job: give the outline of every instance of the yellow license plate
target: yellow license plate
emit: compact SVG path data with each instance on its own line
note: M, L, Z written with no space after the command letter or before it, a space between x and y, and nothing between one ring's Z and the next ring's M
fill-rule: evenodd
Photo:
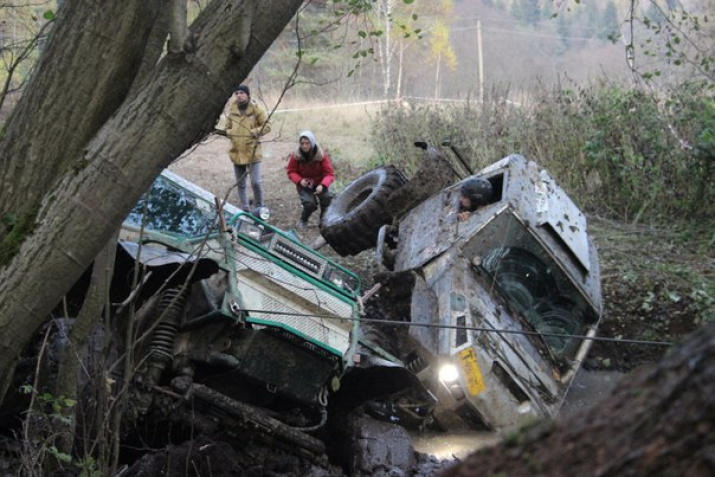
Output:
M476 354L473 348L470 347L463 350L458 353L459 362L464 374L465 380L470 394L474 396L484 391L486 388L483 377L476 359Z

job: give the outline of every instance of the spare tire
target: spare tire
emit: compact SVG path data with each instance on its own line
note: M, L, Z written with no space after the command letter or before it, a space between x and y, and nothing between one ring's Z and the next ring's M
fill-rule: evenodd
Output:
M341 256L354 255L371 248L376 245L379 229L384 225L392 222L392 217L387 211L387 202L392 193L406 183L406 179L400 170L391 166L386 166L368 172L359 177L352 182L334 199L324 215L321 225L321 234L328 244Z

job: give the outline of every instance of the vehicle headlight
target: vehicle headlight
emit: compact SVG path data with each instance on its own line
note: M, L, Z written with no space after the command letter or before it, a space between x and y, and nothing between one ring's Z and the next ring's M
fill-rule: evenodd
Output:
M254 215L263 221L268 221L270 218L270 210L266 207L259 207L254 211L253 215Z
M439 375L439 380L448 385L454 382L458 379L459 375L457 367L453 364L449 363L443 365L439 370L438 377Z
M337 287L349 291L354 291L356 286L354 282L355 281L353 277L338 269L330 267L328 267L323 275L323 279L327 280Z
M258 225L254 223L250 222L246 220L237 220L238 231L243 234L256 241L260 241L263 234L263 229Z

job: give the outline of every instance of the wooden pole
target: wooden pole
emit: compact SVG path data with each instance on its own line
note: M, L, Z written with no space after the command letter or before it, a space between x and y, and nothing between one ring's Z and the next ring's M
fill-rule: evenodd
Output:
M482 105L484 101L484 87L483 64L482 39L481 26L481 20L478 20L477 23L478 63L478 70L479 92L479 101Z

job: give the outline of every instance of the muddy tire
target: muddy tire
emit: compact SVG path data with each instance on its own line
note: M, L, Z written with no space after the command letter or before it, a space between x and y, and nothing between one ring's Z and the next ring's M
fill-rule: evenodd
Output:
M392 222L392 217L387 211L387 205L389 197L406 183L406 179L402 172L392 166L386 166L367 172L352 182L334 199L326 212L321 225L321 234L328 244L341 256L354 255L375 246L380 228Z

